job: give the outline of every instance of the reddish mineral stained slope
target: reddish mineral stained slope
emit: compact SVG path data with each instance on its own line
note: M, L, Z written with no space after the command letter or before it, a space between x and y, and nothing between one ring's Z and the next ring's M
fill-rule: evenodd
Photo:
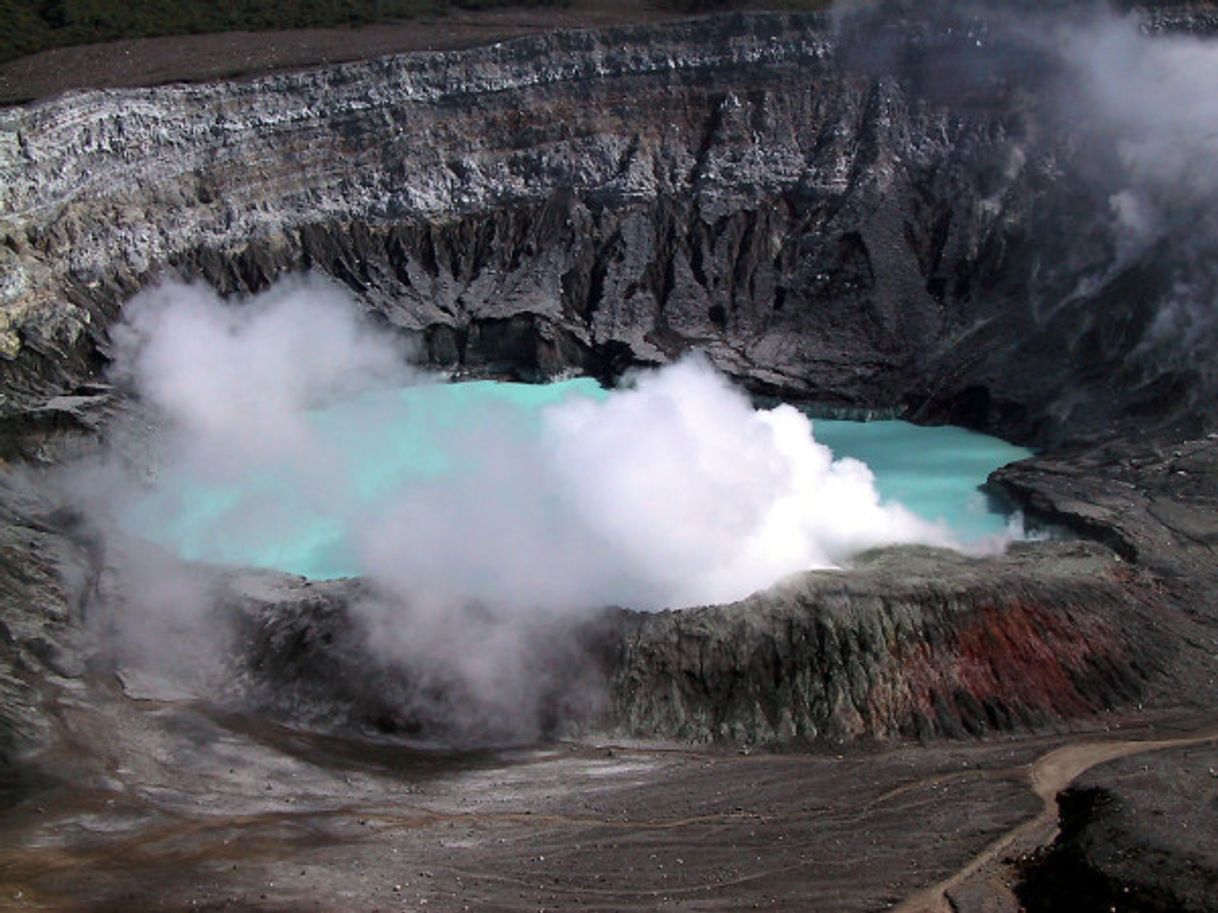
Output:
M1082 544L1042 543L1017 546L1008 556L978 561L924 549L893 549L864 556L850 573L813 573L797 577L737 605L635 618L614 672L611 703L614 720L628 732L697 740L773 741L971 734L1041 727L1058 721L1083 719L1148 698L1174 652L1161 628L1167 611L1144 579L1100 547Z

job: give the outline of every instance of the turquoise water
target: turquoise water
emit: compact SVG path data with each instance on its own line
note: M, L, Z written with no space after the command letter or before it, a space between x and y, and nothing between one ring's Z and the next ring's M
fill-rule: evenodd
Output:
M326 410L307 413L306 422L328 447L339 466L325 465L328 478L319 486L316 479L290 470L258 471L244 476L239 487L226 478L215 479L206 466L174 465L161 469L156 486L119 520L125 530L158 543L187 559L279 569L319 580L358 575L362 571L352 540L358 524L402 488L451 474L459 480L467 452L460 430L493 427L506 438L527 438L538 430L543 408L572 396L601 399L608 395L595 380L583 378L543 385L475 381L371 391ZM472 446L483 446L484 433Z
M460 487L466 468L486 464L488 447L506 464L521 460L540 435L543 409L571 397L603 399L611 395L587 378L544 385L474 382L374 391L326 410L306 414L307 429L325 455L295 468L256 471L242 477L239 485L200 466L164 467L157 486L123 517L123 526L190 559L276 568L322 580L361 573L355 542L362 523L407 489L440 481ZM831 448L835 457L852 456L869 464L883 500L899 502L926 520L946 522L957 540L966 545L1003 533L1009 518L993 511L977 488L994 468L1029 455L1028 451L990 437L954 428L924 428L897 421L858 422L813 420L815 439Z
M972 544L1005 532L1009 515L996 511L979 488L993 470L1032 455L1029 450L986 435L951 426L925 427L894 420L865 422L813 420L815 440L830 447L836 457L850 456L865 462L875 474L877 487L883 499L899 502L924 519L945 522L963 544Z

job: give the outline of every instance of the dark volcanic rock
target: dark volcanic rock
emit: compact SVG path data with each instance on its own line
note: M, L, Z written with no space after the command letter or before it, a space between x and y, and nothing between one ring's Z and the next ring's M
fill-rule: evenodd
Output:
M650 614L612 611L581 620L513 621L515 654L500 657L499 690L511 693L504 702L470 679L443 653L394 654L376 634L375 621L385 596L359 580L315 584L275 574L241 574L226 579L217 602L237 611L234 676L243 682L241 699L284 721L326 729L363 728L456 744L525 739L544 733L591 731L638 738L707 742L786 744L908 737L958 737L1050 727L1140 703L1158 705L1182 666L1172 631L1173 610L1160 600L1150 580L1098 545L1045 543L1017 546L1009 556L979 560L925 548L888 549L862 556L852 571L803 573L735 605ZM495 617L472 610L454 624L471 644L493 640ZM410 630L410 607L395 609L394 624Z
M734 605L652 614L615 611L581 623L538 623L520 636L530 684L512 683L516 715L499 718L500 734L589 729L640 738L749 743L837 742L859 738L974 736L987 732L1037 729L1156 699L1178 658L1169 627L1171 614L1147 579L1102 548L1077 543L1020 545L1007 557L979 560L927 549L890 549L863 556L850 572L808 572ZM440 739L494 739L498 725L479 708L493 706L453 672L379 653L364 631L369 605L382 597L360 583L304 584L297 582L236 599L243 615L244 668L263 707L283 719L331 726L352 724ZM248 592L250 581L237 578L235 593Z
M222 615L235 688L223 695L284 719L324 727L368 726L440 737L548 733L575 724L643 737L781 742L969 734L1060 725L1114 708L1216 702L1203 672L1212 614L1215 461L1208 437L1218 408L1218 376L1209 360L1214 327L1176 304L1212 301L1218 234L1207 195L1150 194L1162 222L1131 248L1114 201L1131 178L1118 135L1068 109L1072 62L1028 28L951 11L835 21L824 15L717 16L668 27L550 35L457 53L397 57L239 83L83 93L0 113L0 366L5 459L58 459L64 441L89 441L111 404L92 402L110 350L109 329L127 299L167 271L202 280L235 297L259 291L284 274L314 269L346 284L379 319L417 341L427 362L455 371L540 380L572 368L606 378L698 348L757 392L996 430L1043 444L1088 441L1001 473L995 481L1030 511L1111 546L1034 545L985 561L902 550L868 557L850 574L807 574L736 605L657 615L610 614L589 629L530 631L520 668L545 668L523 696L503 687L488 706L467 699L461 679L373 652L354 605L377 597L353 583L311 587L276 577L223 578L205 568L187 590ZM38 744L39 701L90 654L70 644L76 613L139 602L64 512L15 488L5 493L5 614L0 643L11 751ZM97 657L101 669L117 669L129 694L158 692L125 657ZM152 608L188 600L152 590ZM520 718L494 718L508 703L527 708Z
M387 597L359 580L312 583L269 572L223 573L215 578L213 624L234 623L219 695L287 723L325 730L376 730L444 744L504 743L560 733L599 732L640 738L754 744L833 743L860 738L950 738L1060 726L1119 708L1177 702L1180 682L1196 679L1197 660L1173 640L1174 612L1143 574L1095 544L1021 544L1002 558L975 559L931 549L891 548L862 556L850 572L806 572L737 604L655 614L614 610L576 620L512 621L514 650L486 656L478 676L471 677L426 626L415 628L409 606L396 606L391 621L426 646L413 652L391 649L377 625ZM450 627L460 650L494 641L499 620L489 612L470 610Z
M311 268L344 282L384 321L416 339L427 361L453 370L539 379L573 368L612 380L629 364L663 362L694 346L761 393L795 396L846 409L886 409L926 421L948 419L1046 441L1149 425L1157 430L1206 427L1215 401L1208 378L1156 348L1155 308L1186 266L1202 264L1210 233L1173 221L1132 260L1121 251L1111 194L1126 174L1088 124L1061 117L1059 93L1071 63L993 10L987 18L946 8L856 16L836 28L827 16L731 15L658 28L552 35L444 55L406 56L238 83L78 94L3 113L3 355L9 456L54 456L55 440L94 435L98 426L85 381L105 366L108 327L125 299L166 269L205 280L227 294L257 292L283 274ZM609 726L638 734L761 741L967 732L1032 725L1137 702L1158 673L1181 668L1160 634L1130 641L1152 606L1166 628L1183 623L1155 586L1208 615L1209 469L1191 486L1160 458L1117 486L1110 480L1130 445L1110 440L1107 449L1062 451L997 477L1013 501L1106 543L1138 567L1107 565L1097 553L1068 560L1046 545L1003 561L884 557L846 577L817 576L734 607L651 617L621 615L624 642L596 635L609 673ZM358 631L338 638L350 595L338 588L276 594L248 639L254 679L276 682L286 717L331 703L340 717L407 729L436 726L416 697L456 687L367 665ZM1039 680L1028 667L1040 655L1052 657Z
M1029 913L1110 913L1111 909L1159 913L1201 913L1218 909L1218 849L1214 821L1218 803L1218 750L1211 746L1172 750L1110 763L1090 771L1059 796L1060 834L1053 846L1027 864L1020 895Z
M1175 591L1183 608L1212 624L1215 619L1214 589L1218 584L1218 563L1213 559L1218 541L1218 438L1213 437L1173 442L1121 439L1028 460L999 469L990 481L1033 516L1106 543L1125 558L1155 571L1166 586Z
M46 496L26 473L5 469L0 476L0 632L0 808L27 791L39 774L22 762L32 750L45 746L51 733L45 705L56 695L84 673L82 626L86 607L96 584L97 558L86 537L73 535L80 521L53 499Z
M555 34L462 52L398 57L238 83L76 94L0 114L0 460L56 462L139 411L96 385L110 354L109 330L127 299L166 272L202 280L238 298L303 269L327 274L352 289L372 314L416 341L426 361L453 371L538 380L573 369L606 378L698 348L756 392L1000 431L1055 449L995 475L994 484L1033 516L1096 541L1025 544L983 560L911 548L866 554L851 571L800 574L737 604L649 615L613 610L585 622L538 622L513 631L508 665L473 680L457 664L497 633L495 613L470 609L441 640L385 642L384 596L360 581L314 584L281 575L192 566L91 528L38 475L0 465L0 804L21 798L48 769L90 794L85 840L96 868L140 842L106 843L109 809L164 803L175 826L204 832L191 817L233 789L235 743L266 772L313 763L312 735L362 730L448 743L507 742L575 731L700 742L800 744L1058 730L1144 710L1212 709L1218 493L1218 373L1213 366L1218 252L1211 156L1185 188L1139 187L1159 221L1133 245L1120 215L1132 174L1121 131L1076 102L1074 62L1043 36L1035 6L866 5L859 19L774 15L714 17L666 27ZM1030 878L1030 901L1171 910L1215 908L1210 755L1188 754L1139 774L1134 761L1096 773L1063 802L1063 839ZM226 852L284 845L285 828L303 826L303 843L358 844L354 829L324 835L279 805L268 776L228 807L268 830ZM22 865L44 879L64 840L27 823ZM1160 9L1145 29L1206 31L1210 10ZM231 742L213 718L257 713L256 741ZM173 753L216 742L188 788ZM729 859L700 885L750 878ZM183 832L166 829L147 840L179 853ZM1184 836L1191 829L1212 841L1199 853ZM360 794L347 777L334 803Z
M389 648L376 630L376 619L389 610L394 625L424 637L430 631L413 627L410 606L386 603L387 597L359 579L316 583L272 573L240 573L225 579L217 603L236 615L231 670L238 687L237 703L296 726L303 725L325 731L362 730L405 736L432 744L471 745L523 743L586 729L599 714L604 695L604 651L621 637L612 617L572 620L502 621L489 612L469 609L448 621L459 650L471 655L499 648L499 655L488 655L484 669L490 677L464 675L445 644L434 641L416 652ZM496 634L510 626L513 648L489 647Z

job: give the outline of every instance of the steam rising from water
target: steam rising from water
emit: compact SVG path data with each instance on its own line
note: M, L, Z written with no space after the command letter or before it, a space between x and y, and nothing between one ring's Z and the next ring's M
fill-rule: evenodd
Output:
M869 469L854 459L834 461L828 449L814 442L807 418L789 405L761 412L700 359L688 359L659 371L636 375L632 385L601 400L574 396L545 409L537 437L514 437L510 429L480 431L463 441L462 487L455 491L446 477L408 492L364 537L368 572L419 602L439 600L442 605L471 599L517 611L617 604L648 609L734 601L796 570L835 566L862 548L903 540L948 544L949 535L898 506L881 506Z
M857 460L837 460L812 438L809 420L790 406L761 411L701 358L638 374L622 390L560 400L544 408L532 429L521 425L519 412L488 405L462 419L415 410L460 473L415 466L408 485L357 477L352 455L386 436L384 422L400 420L401 408L375 408L398 387L441 382L408 366L408 354L390 333L370 327L349 295L318 279L286 283L245 303L226 303L204 288L167 282L132 299L115 334L115 375L149 407L155 424L112 436L117 452L152 455L88 466L69 471L70 496L109 529L137 527L150 487L171 500L193 486L220 493L189 508L213 512L207 523L238 544L260 542L260 554L305 529L315 531L319 550L343 543L339 565L358 568L369 584L351 594L350 619L369 652L368 681L396 681L394 696L369 683L400 715L457 742L531 738L555 704L587 706L597 700L596 664L572 630L608 604L648 609L737 600L793 571L836 565L867 546L899 542L951 543L947 531L879 498L869 469ZM110 640L126 667L145 679L212 695L234 682L232 661L243 649L215 610L223 587L216 575L129 536L115 535L107 542ZM363 403L336 436L316 412L353 397ZM333 718L328 698L318 707L289 698L292 719Z
M1119 246L1113 274L1144 258L1152 261L1167 260L1171 278L1155 303L1155 318L1132 355L1166 368L1200 374L1209 390L1215 381L1213 349L1218 340L1218 167L1218 40L1181 35L1149 39L1137 31L1135 16L1123 20L1108 17L1058 32L1062 55L1072 54L1077 82L1066 98L1083 100L1092 130L1115 150L1120 167L1111 179L1115 189L1110 198ZM1202 402L1197 411L1210 411L1212 403Z
M635 378L632 386L598 403L572 401L551 407L533 439L490 410L477 425L447 428L449 449L473 470L459 489L439 479L371 500L345 471L346 457L310 421L310 411L372 388L424 382L393 338L362 324L347 296L320 282L290 283L240 307L223 304L209 291L169 283L131 302L116 337L117 372L167 419L157 458L161 478L190 477L224 487L260 476L299 493L299 514L278 514L256 499L232 507L231 524L270 540L321 515L330 517L378 592L357 610L382 653L436 673L441 684L457 681L482 709L471 711L471 727L491 719L525 734L539 671L531 661L531 624L609 603L648 608L735 599L795 569L839 563L866 546L895 541L947 542L946 533L878 500L867 469L854 461L836 461L810 437L805 418L787 407L762 412L697 359ZM989 25L969 34L976 51L941 72L932 46L919 86L933 104L982 97L995 85L1029 86L1061 110L1074 139L1107 153L1087 159L1091 173L1061 172L1107 205L1115 251L1098 246L1103 283L1142 258L1173 257L1171 293L1153 302L1156 317L1131 355L1211 375L1214 370L1217 207L1218 44L1180 38L1147 40L1131 21L1104 15L1028 16L1028 3L1007 16L993 3L903 4L964 17L983 14ZM171 640L153 621L199 619L213 603L209 579L148 552L132 552L122 565L136 626L154 650ZM105 492L116 515L143 493L139 485L106 469L88 476L90 493ZM875 29L860 27L866 63L887 79L909 51L902 31L889 59L874 50ZM1013 142L1007 171L1036 168L1058 175L1054 157L1035 158L1035 137ZM996 54L995 43L1034 52L1035 74L1021 70L1022 56ZM890 3L873 14L885 20Z
M534 434L513 423L511 413L488 406L469 423L453 425L440 416L417 414L461 470L413 479L388 492L363 490L342 442L376 441L385 414L363 410L338 441L317 424L312 410L374 386L438 381L402 368L402 353L387 336L360 323L355 305L332 287L315 282L288 285L236 307L201 289L168 283L133 300L118 338L118 368L143 398L165 415L169 429L160 467L163 480L237 486L261 478L271 487L291 487L293 505L285 511L283 498L251 497L217 508L230 528L271 541L321 517L333 519L328 535L347 541L360 572L402 601L412 615L439 619L472 603L507 616L572 612L612 604L651 609L737 600L795 570L836 566L865 547L898 542L951 543L948 533L896 505L882 505L868 467L853 459L834 460L829 450L813 440L809 419L789 405L760 411L701 359L690 358L662 370L637 374L627 388L597 399L573 396L546 407Z

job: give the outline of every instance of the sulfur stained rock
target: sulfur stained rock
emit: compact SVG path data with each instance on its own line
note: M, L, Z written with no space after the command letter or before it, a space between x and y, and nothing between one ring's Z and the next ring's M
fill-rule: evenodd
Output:
M736 604L656 613L613 610L582 620L538 621L524 627L518 643L528 668L546 672L512 685L516 717L478 714L479 695L456 673L436 678L425 665L381 652L364 635L369 603L381 597L364 585L343 582L272 588L270 597L235 598L243 617L245 670L268 711L296 721L319 718L468 741L486 740L502 724L505 732L590 732L631 738L738 744L832 744L858 740L958 738L1051 728L1094 720L1106 712L1156 700L1172 677L1179 649L1163 625L1170 616L1147 579L1100 546L1074 543L1021 545L1005 557L977 559L920 547L887 549L862 556L850 571L801 573Z

